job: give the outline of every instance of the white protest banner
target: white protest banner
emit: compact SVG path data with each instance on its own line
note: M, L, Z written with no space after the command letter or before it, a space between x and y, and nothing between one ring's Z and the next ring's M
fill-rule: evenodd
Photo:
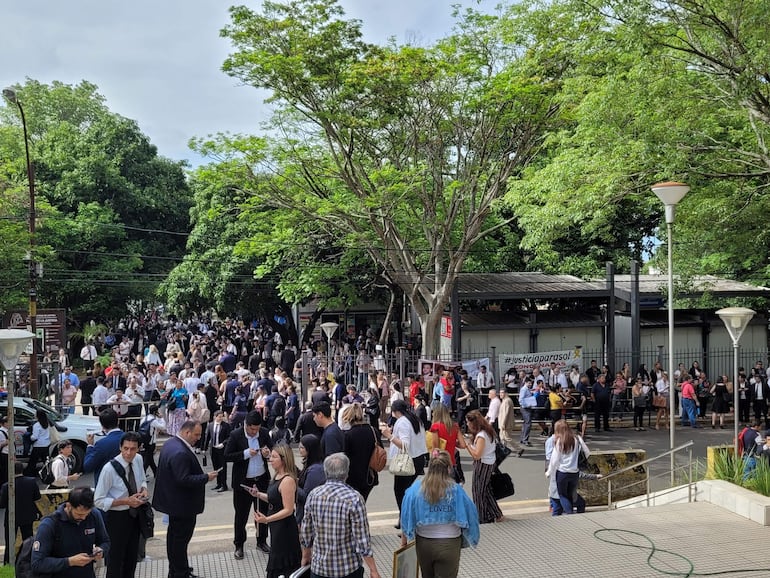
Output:
M581 373L583 366L582 351L581 347L570 350L517 354L500 354L498 357L498 368L501 375L507 373L510 369L523 370L529 373L536 367L548 367L553 362L564 371L568 370L572 365L577 365Z

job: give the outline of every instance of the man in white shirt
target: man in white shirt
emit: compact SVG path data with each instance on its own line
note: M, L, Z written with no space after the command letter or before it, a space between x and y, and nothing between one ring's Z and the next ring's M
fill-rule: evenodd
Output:
M562 390L567 390L568 386L567 379L565 374L561 372L561 368L558 366L554 366L549 377L549 385L557 385Z
M97 385L92 396L92 401L95 414L97 414L104 407L106 407L110 395L109 391L105 385L104 378L102 375L97 378Z
M98 354L96 349L93 343L93 341L89 341L81 350L80 355L85 370L92 370L94 366L94 363L97 358Z
M519 401L520 411L522 415L523 422L520 437L520 443L524 445L531 446L529 439L531 429L532 417L532 413L537 405L537 401L531 389L532 385L529 380L523 382L519 392Z
M127 432L122 435L120 442L120 453L103 468L95 489L94 502L99 509L109 513L105 518L105 525L112 544L107 562L107 576L118 578L134 576L138 557L141 515L138 509L148 501L148 491L142 457L138 454L141 438L137 432Z
M498 431L498 423L497 425L498 416L501 404L501 401L495 389L489 389L489 399L490 401L486 416L486 418L489 422L494 428L497 433Z
M487 371L487 367L483 364L479 369L479 373L477 374L476 381L477 389L482 393L489 388L494 388L495 382L493 375Z

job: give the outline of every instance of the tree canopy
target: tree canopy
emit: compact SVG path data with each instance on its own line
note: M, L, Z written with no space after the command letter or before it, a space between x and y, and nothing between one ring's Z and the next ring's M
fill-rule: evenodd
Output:
M183 164L162 158L135 122L109 111L96 87L86 81L74 86L56 82L49 85L30 80L14 89L25 110L35 173L38 221L36 258L44 263L45 274L39 283L39 302L42 307L66 307L72 321L79 324L90 319L122 315L129 300L153 300L156 287L182 253L186 239L191 201ZM6 105L0 112L0 145L3 149L2 197L4 202L14 195L23 197L26 192L26 170L23 154L23 138L17 108ZM28 217L28 203L10 201L24 222ZM22 232L15 238L20 245L27 243Z
M271 133L251 150L250 169L239 186L246 196L244 212L270 210L291 211L337 232L345 246L363 249L386 282L401 288L421 321L424 349L434 353L438 345L438 325L455 279L475 244L508 223L489 220L510 179L515 178L536 152L545 128L554 115L553 86L520 50L498 18L470 11L458 15L457 32L429 47L368 44L362 40L360 21L343 19L343 11L334 0L301 0L288 3L264 2L261 13L242 6L231 9L232 23L222 31L236 49L224 63L224 70L249 85L268 90L275 110Z

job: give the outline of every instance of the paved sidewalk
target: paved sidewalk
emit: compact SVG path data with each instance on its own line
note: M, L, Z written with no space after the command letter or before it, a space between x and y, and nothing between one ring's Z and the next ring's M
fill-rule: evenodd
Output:
M708 503L693 503L647 508L591 512L587 514L554 518L546 516L512 518L502 524L482 525L480 545L476 548L463 550L460 576L470 578L559 576L565 578L605 577L644 578L664 575L653 566L677 576L688 576L691 569L685 557L692 561L694 573L752 569L758 570L729 574L738 577L770 576L770 558L767 553L770 542L770 528L766 528ZM242 561L233 560L232 551L192 556L191 562L197 574L210 578L264 578L267 556L250 548ZM392 533L373 535L375 558L382 577L392 576L392 552L401 544L394 529ZM164 559L139 564L136 576L142 578L166 578L168 568ZM643 545L646 549L636 549L602 542L593 534L598 530L607 541ZM646 563L651 549L644 538L623 530L645 534L659 551Z

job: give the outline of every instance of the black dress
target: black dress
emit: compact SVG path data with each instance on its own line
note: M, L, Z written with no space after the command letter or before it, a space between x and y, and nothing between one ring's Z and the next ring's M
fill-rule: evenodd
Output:
M349 473L346 483L360 493L366 501L374 486L379 484L377 473L369 470L369 463L379 432L368 424L353 425L349 430L344 432L345 444L345 453L350 461Z
M712 412L719 414L724 414L729 413L729 402L728 400L730 396L727 389L726 384L722 382L718 382L715 387L714 399L712 406Z
M271 549L266 570L267 578L277 578L282 575L288 576L301 567L301 552L299 540L299 533L296 518L292 515L277 521L269 522L270 542ZM278 480L272 480L267 488L268 506L268 516L280 511L283 507L282 497L279 488L280 484L286 476Z

